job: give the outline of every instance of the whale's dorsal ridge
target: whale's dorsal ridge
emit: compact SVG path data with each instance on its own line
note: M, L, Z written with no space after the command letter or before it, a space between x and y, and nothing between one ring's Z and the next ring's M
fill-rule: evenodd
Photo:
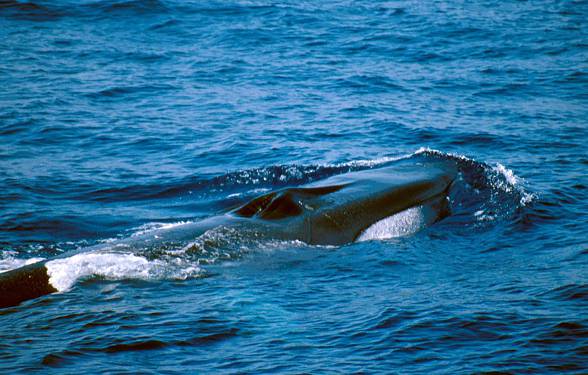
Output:
M346 185L333 185L329 186L300 188L289 188L276 192L269 193L256 198L232 212L240 217L251 217L256 216L262 219L269 220L276 220L301 215L308 204L312 200L337 191Z
M266 208L277 194L276 192L271 192L273 193L266 194L258 197L250 201L249 202L233 211L233 213L239 216L244 217L252 217L254 216Z

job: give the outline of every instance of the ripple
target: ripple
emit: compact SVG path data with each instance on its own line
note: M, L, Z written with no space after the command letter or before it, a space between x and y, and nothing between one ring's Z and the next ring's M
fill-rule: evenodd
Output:
M588 300L588 285L582 284L569 284L553 289L545 294L554 296L559 299L563 300L574 301L584 301Z
M119 344L110 346L101 350L107 353L112 353L132 351L136 351L153 350L163 348L169 345L159 340L148 340L146 341L142 341L130 343Z
M177 89L171 85L161 85L152 85L130 86L113 87L96 92L87 94L88 98L99 99L106 99L110 98L115 99L122 96L142 95L149 94L153 95L162 91L172 90ZM141 57L142 60L146 57ZM147 58L151 60L151 57Z

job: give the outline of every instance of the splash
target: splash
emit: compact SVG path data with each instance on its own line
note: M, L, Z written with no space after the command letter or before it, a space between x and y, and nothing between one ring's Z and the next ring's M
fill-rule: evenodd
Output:
M135 237L159 230L171 229L172 228L191 223L191 221L180 221L178 222L169 223L155 222L147 223L140 226L131 230L131 237Z
M387 156L379 158L373 159L367 159L351 161L337 164L333 165L336 167L348 167L354 169L373 168L384 164L403 159L408 158L413 155L404 155L400 156ZM325 165L322 167L328 168L334 166L329 165Z
M515 189L520 195L520 205L525 206L536 199L536 195L532 193L527 192L524 188L524 180L517 176L516 176L514 172L498 162L495 167L492 168L494 172L498 175L502 177L502 180L497 179L496 183L496 187L506 192L511 192Z
M476 160L463 155L452 153L447 153L437 150L424 147L420 147L412 156L420 155L455 161L461 174L464 178L464 183L468 184L475 189L475 193L478 194L485 190L489 192L488 197L480 193L481 204L484 205L490 204L499 210L501 205L508 206L516 206L523 207L531 203L538 198L536 194L528 192L526 188L524 179L516 175L514 171L504 166L503 164L497 163L493 166ZM480 214L478 209L475 216L487 220L489 216ZM488 210L487 207L481 211Z
M4 255L0 261L0 273L1 273L17 268L21 267L41 261L45 259L41 257L36 257L24 259L25 258L17 258L17 253L12 251L7 251Z
M49 281L53 287L59 291L67 291L77 280L94 276L102 277L113 280L128 279L140 279L144 280L161 279L184 279L201 275L201 268L177 258L174 262L168 262L164 260L149 260L144 257L131 254L101 253L82 253L70 257L48 261L46 265Z

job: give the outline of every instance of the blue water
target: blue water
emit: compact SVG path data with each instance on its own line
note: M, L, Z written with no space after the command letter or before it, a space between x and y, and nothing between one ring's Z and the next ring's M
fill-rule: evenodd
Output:
M588 373L588 79L588 3L584 1L357 1L248 1L0 0L0 268L6 270L33 260L183 222L192 222L221 213L269 190L300 185L352 170L375 168L397 158L423 157L456 160L461 178L451 199L452 216L411 235L331 247L310 246L300 242L264 241L220 229L190 243L150 249L105 263L103 259L78 265L70 289L0 311L0 373L448 373Z

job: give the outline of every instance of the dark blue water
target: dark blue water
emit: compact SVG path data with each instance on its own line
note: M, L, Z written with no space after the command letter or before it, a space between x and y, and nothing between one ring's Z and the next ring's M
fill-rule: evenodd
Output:
M263 241L220 228L186 243L132 253L90 258L68 266L70 289L0 311L0 373L354 373L588 373L588 70L588 3L584 1L478 1L474 2L310 1L30 1L1 0L0 9L0 265L2 270L90 245L219 214L265 191L304 184L352 170L375 168L397 158L423 157L455 160L461 175L451 199L452 216L410 235L330 247L311 246L300 242Z

